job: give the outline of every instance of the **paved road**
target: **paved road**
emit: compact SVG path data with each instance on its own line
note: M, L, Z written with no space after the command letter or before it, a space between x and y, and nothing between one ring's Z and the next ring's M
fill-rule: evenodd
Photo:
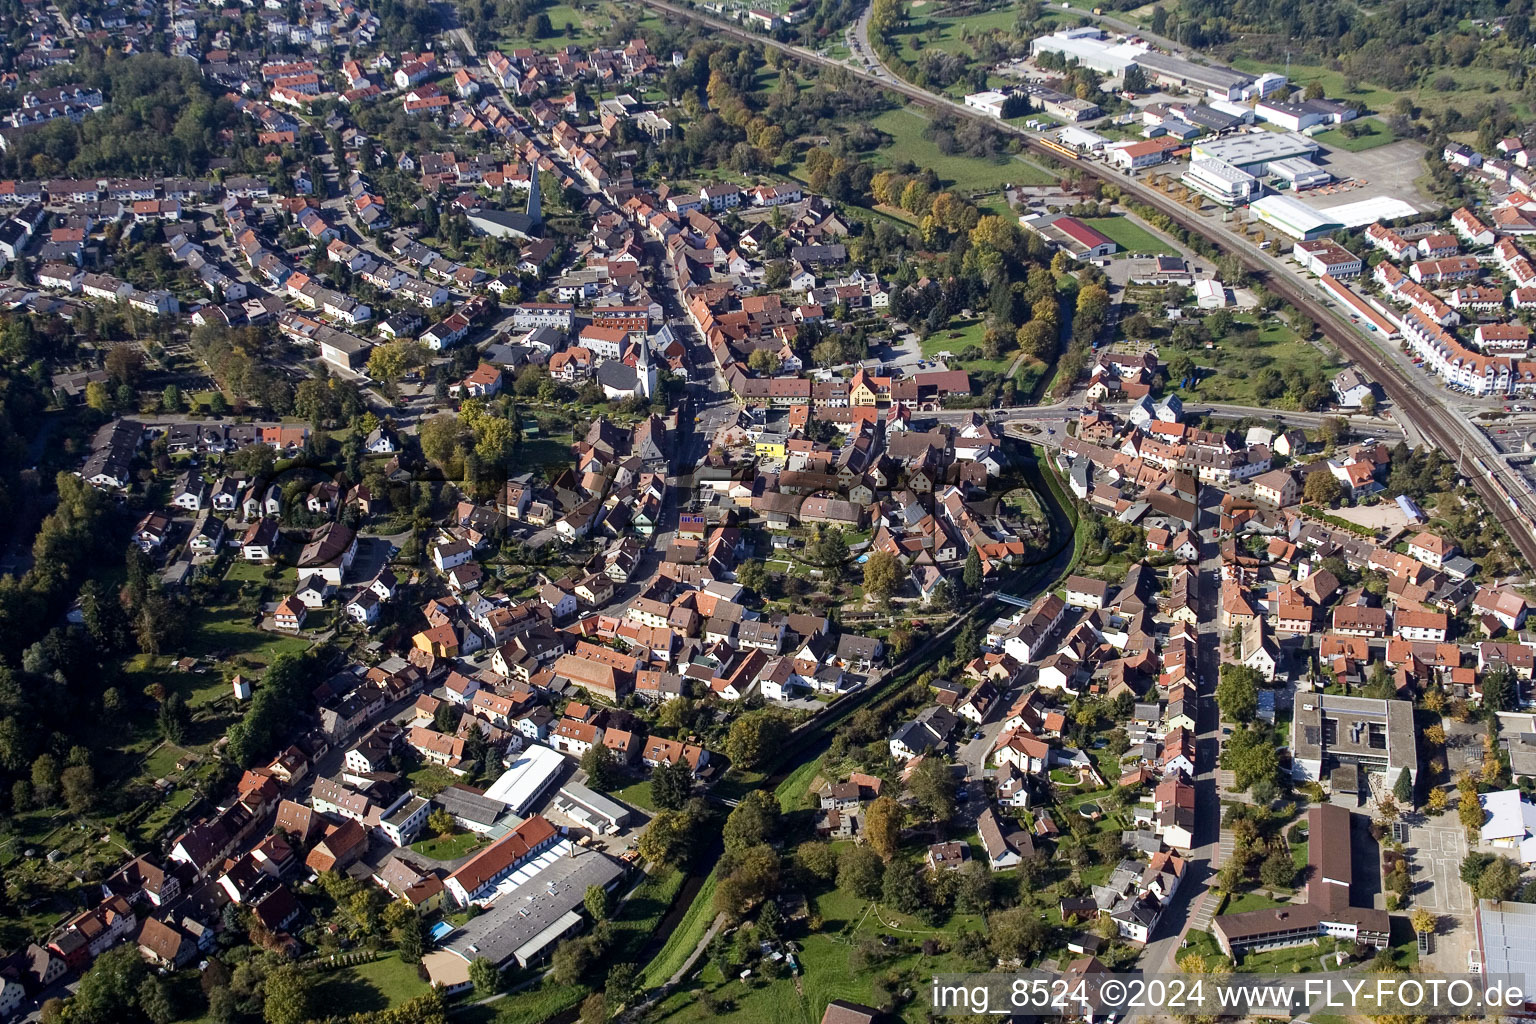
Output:
M1201 618L1199 625L1197 692L1199 696L1196 737L1197 775L1195 779L1196 811L1195 845L1189 853L1185 878L1138 961L1142 970L1150 972L1173 971L1184 933L1191 928L1207 926L1214 895L1207 888L1221 862L1221 810L1216 771L1219 742L1219 717L1214 696L1220 657L1220 638L1217 620L1220 568L1217 528L1221 491L1206 487L1201 493L1199 586Z

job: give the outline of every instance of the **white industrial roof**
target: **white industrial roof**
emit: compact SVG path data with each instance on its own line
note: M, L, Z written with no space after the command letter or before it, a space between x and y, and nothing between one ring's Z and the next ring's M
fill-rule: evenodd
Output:
M1267 218L1293 228L1300 233L1310 232L1338 222L1323 212L1316 210L1302 202L1288 196L1275 195L1264 197L1250 204L1250 209L1257 213L1261 213Z
M1197 169L1213 178L1235 184L1242 184L1254 181L1254 176L1223 159L1211 157L1196 157L1191 163L1191 170Z
M526 806L565 765L562 755L550 748L537 744L529 744L517 757L510 768L500 776L484 794L487 798L501 801L518 814L524 813Z
M1402 200L1386 196L1379 196L1321 210L1330 220L1339 222L1347 227L1358 227L1382 221L1416 216L1418 212L1413 206Z
M1285 177L1309 177L1317 175L1332 176L1328 170L1303 157L1291 157L1269 161L1267 165L1268 173Z
M1536 806L1526 803L1520 790L1512 789L1480 795L1482 809L1490 816L1481 828L1481 837L1485 842L1512 841L1519 846L1521 863L1536 862Z
M1062 143L1091 149L1106 145L1110 140L1106 137L1090 130L1080 128L1073 126L1064 126L1057 136Z

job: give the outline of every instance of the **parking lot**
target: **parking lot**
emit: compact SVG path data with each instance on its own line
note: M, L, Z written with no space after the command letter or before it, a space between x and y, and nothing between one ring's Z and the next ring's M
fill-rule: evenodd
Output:
M1317 189L1301 192L1295 197L1309 205L1320 207L1332 207L1380 196L1400 199L1425 212L1435 207L1418 189L1414 181L1423 170L1424 146L1411 140L1402 140L1358 153L1324 145L1319 152L1320 164L1340 179L1348 179L1364 183L1360 187L1329 192Z

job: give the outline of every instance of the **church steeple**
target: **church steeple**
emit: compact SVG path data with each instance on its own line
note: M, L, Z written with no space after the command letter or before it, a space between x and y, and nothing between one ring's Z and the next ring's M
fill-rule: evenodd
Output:
M642 335L638 343L638 350L635 369L637 381L637 390L648 399L654 397L657 384L657 371L651 360L650 342L647 336Z

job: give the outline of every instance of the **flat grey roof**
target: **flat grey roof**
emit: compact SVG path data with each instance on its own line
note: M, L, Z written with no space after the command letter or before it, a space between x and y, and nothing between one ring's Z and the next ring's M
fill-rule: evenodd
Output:
M1224 89L1243 86L1256 81L1255 76L1224 67L1200 64L1177 57L1148 51L1138 55L1134 61L1143 68L1172 75L1206 86Z
M1406 701L1314 693L1297 696L1294 716L1293 749L1296 757L1316 760L1331 752L1384 758L1390 766L1416 770L1417 763L1411 702ZM1387 749L1382 751L1349 741L1344 731L1352 723L1379 723L1385 726ZM1323 722L1326 717L1339 723L1339 733L1332 745L1324 745Z
M1298 134L1261 131L1229 135L1196 141L1193 145L1193 156L1217 158L1240 167L1244 165L1312 154L1320 148L1317 143Z
M524 948L568 914L581 908L587 887L594 884L607 888L624 875L626 869L620 862L598 851L571 845L569 853L558 857L528 880L496 899L487 911L472 919L450 937L442 946L468 961L483 957L501 965L518 953L531 960L539 951Z
M630 819L631 813L630 809L624 805L579 783L570 782L559 789L559 795L597 815L611 821L617 825L622 825Z
M506 809L502 802L469 791L456 786L450 786L432 797L435 802L455 816L487 825L494 823Z

